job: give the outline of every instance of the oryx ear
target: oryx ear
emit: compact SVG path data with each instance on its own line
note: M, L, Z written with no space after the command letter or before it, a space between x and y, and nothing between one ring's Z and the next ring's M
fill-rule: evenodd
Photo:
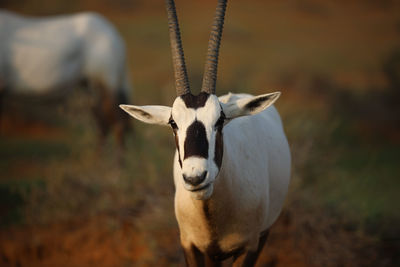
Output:
M171 115L171 107L154 105L152 106L143 106L123 105L119 105L119 107L133 117L143 122L151 124L168 125L169 120Z
M230 102L224 103L220 103L227 119L232 119L237 117L256 114L264 110L275 102L279 97L281 93L279 92L270 93L251 97L239 98Z

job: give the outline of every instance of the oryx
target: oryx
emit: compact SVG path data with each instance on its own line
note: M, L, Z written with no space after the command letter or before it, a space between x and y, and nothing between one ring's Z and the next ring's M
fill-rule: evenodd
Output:
M175 7L173 0L166 0L176 84L177 97L171 107L161 106L141 106L123 105L119 106L135 118L147 123L165 125L169 125L173 131L176 143L176 151L174 160L175 208L176 217L179 225L181 243L184 249L186 261L189 266L218 266L222 260L233 257L235 266L253 266L266 240L269 228L277 218L282 208L289 184L291 161L289 148L278 112L272 105L279 96L279 92L253 96L245 94L229 94L218 98L215 94L217 71L218 54L227 0L219 0L209 42L208 51L202 88L200 95L194 95L190 92Z
M78 86L85 85L89 87L92 94L96 100L94 107L94 112L103 138L115 124L119 142L122 143L122 134L129 126L125 114L115 107L117 103L129 101L131 93L131 86L126 61L126 54L125 43L113 25L100 15L95 13L89 12L68 15L45 17L26 17L4 10L0 10L0 98L7 97L28 97L36 100L47 99L58 101L70 95L72 90Z

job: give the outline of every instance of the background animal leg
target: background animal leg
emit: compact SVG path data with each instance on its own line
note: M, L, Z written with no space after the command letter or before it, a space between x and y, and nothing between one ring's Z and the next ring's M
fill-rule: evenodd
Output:
M109 115L110 104L108 103L109 101L104 93L102 93L95 102L93 106L93 112L94 116L98 129L98 150L102 152L103 146L104 148L106 138L109 132L110 132L111 126Z
M250 267L254 266L257 260L259 255L263 248L267 240L269 234L269 230L265 230L267 231L262 232L259 239L258 247L256 251L249 251L242 254L235 258L233 266L236 267Z
M117 109L117 120L118 120L116 128L116 139L118 146L122 153L125 148L125 137L128 133L132 133L133 132L133 128L131 124L131 119L129 115L121 109L119 108L119 104L127 103L130 101L129 100L125 94L120 90L121 91L118 96L118 100L117 98L118 103L114 103Z

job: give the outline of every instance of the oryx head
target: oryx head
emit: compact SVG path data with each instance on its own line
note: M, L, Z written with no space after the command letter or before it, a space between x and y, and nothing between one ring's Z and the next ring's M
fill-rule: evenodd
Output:
M233 119L242 116L256 114L271 105L279 96L279 92L224 103L220 102L215 94L217 72L218 54L222 32L227 0L218 0L218 3L208 45L208 50L202 87L200 94L196 96L191 93L185 64L177 17L173 0L166 0L170 38L173 60L177 97L171 107L163 106L142 106L120 105L121 108L135 118L144 122L153 124L168 125L172 128L175 138L178 155L178 159L182 172L182 181L185 189L193 192L193 197L200 199L206 199L210 197L213 191L213 184L221 168L223 156L223 129L226 124Z

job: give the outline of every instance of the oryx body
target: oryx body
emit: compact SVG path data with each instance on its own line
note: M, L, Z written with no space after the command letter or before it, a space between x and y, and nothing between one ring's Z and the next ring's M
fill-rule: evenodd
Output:
M166 0L175 73L177 96L172 106L142 106L120 105L124 110L137 119L149 123L172 126L177 148L174 159L175 211L180 230L181 242L185 252L186 263L190 266L220 266L222 260L233 257L235 266L253 266L266 240L269 228L277 218L282 208L289 184L291 163L289 146L284 133L280 117L277 111L272 105L280 96L279 92L255 96L243 94L229 94L218 98L215 93L216 74L219 48L226 5L226 0L219 0L209 43L203 86L200 94L194 96L189 88L178 24L173 0Z
M182 170L180 166L177 151L174 160L174 180L176 189L175 200L175 210L181 233L182 246L187 250L192 250L192 245L203 252L208 252L212 257L221 258L243 251L257 251L260 235L266 232L276 219L281 211L288 188L290 173L290 154L288 144L284 134L279 114L274 107L270 106L269 108L255 115L237 118L228 123L223 130L223 155L222 164L218 175L213 183L213 194L206 200L193 198L194 193L185 189ZM242 98L251 98L251 95L227 95L219 98L220 102L224 104Z
M0 9L0 94L11 97L27 96L33 98L58 99L69 95L70 91L81 85L88 85L98 101L96 111L102 131L108 131L108 125L119 120L120 115L113 106L119 102L129 100L131 92L131 88L126 65L126 54L124 42L116 30L105 18L95 13L81 13L73 15L56 16L40 18L32 17L25 17Z

